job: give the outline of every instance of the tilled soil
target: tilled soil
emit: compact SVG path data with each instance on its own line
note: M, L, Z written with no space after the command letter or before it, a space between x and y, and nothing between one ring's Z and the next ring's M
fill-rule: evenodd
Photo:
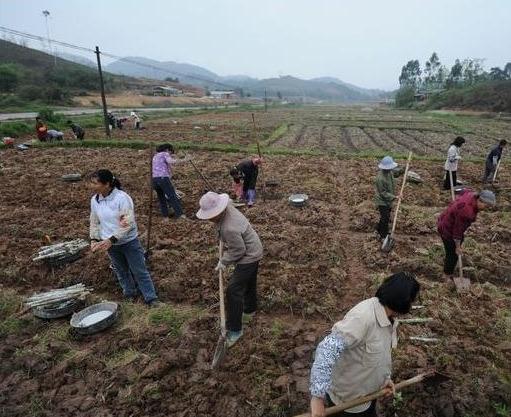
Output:
M442 416L495 415L496 407L511 401L510 296L511 275L509 217L511 197L505 187L511 176L506 170L502 171L498 210L482 213L465 241L468 272L474 280L473 292L460 298L440 280L443 250L435 231L435 217L449 201L449 194L440 190L442 163L414 162L412 167L426 182L421 185L407 185L395 251L384 257L373 234L376 213L372 203L376 160L343 160L327 157L268 156L260 180L277 179L280 185L268 191L263 203L261 189L255 208L242 209L260 235L266 252L259 274L260 311L218 371L210 371L209 365L219 331L217 321L218 286L214 269L217 250L213 225L193 219L204 185L190 164L176 166L174 184L185 194L183 205L191 221L163 221L154 200L150 269L161 300L171 305L172 321L158 322L141 303L123 303L119 287L111 272L106 255L85 253L80 260L55 270L31 261L31 256L48 236L52 242L88 236L88 218L91 193L86 180L74 184L61 182L60 175L78 172L85 176L98 168L111 168L134 200L140 232L146 232L149 193L148 151L121 149L53 149L2 152L0 219L0 272L3 294L22 294L82 282L95 288L94 300L106 299L121 302L121 321L107 332L81 339L70 334L65 320L48 323L25 316L0 332L0 410L4 415L75 416L291 416L308 409L308 376L314 348L331 325L356 303L373 294L380 281L391 273L406 269L416 273L422 285L421 308L411 314L434 319L426 325L401 325L400 347L395 351L395 381L434 366L451 376L451 381L438 388L420 386L404 392L402 399L380 406L387 416ZM193 159L219 191L230 191L228 168L246 155L211 153L196 153ZM477 188L482 166L466 163L459 172L463 179ZM287 196L302 191L311 197L307 208L290 208ZM409 336L437 336L437 344L415 343ZM173 326L176 322L183 323L180 331Z

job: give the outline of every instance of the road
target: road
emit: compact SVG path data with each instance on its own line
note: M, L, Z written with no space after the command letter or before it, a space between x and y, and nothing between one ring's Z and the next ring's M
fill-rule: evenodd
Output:
M205 108L205 106L192 106L188 107L180 107L158 108L115 108L109 109L115 113L128 113L134 110L138 112L165 112L178 110L179 111ZM102 108L91 109L83 108L71 108L73 109L61 110L56 110L55 113L66 116L72 116L94 114L102 113ZM38 113L36 112L24 112L20 113L0 113L0 121L35 119ZM240 107L237 105L230 105L226 106L210 106L206 108L224 108L226 107L231 108ZM261 105L253 105L257 107Z

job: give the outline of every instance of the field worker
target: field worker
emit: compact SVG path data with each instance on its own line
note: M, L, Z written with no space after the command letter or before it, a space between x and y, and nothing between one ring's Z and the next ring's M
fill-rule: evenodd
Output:
M85 132L83 128L79 125L75 123L70 120L68 120L67 123L68 125L71 129L73 133L74 138L76 139L83 140L85 135Z
M452 174L452 178L453 186L457 186L457 179L458 161L461 160L460 151L461 146L465 143L465 139L461 136L457 136L448 149L447 158L444 167L445 171L444 190L450 190L451 186L450 181L450 171Z
M199 219L211 221L217 225L219 237L224 243L225 250L215 269L216 270L225 270L227 265L235 265L234 271L230 277L226 292L227 328L227 344L229 348L236 343L242 335L242 322L249 323L257 309L257 278L259 263L263 255L263 249L259 237L250 224L246 217L231 204L228 194L218 194L214 192L208 192L201 197L199 204L200 208L196 215Z
M486 159L485 168L485 172L483 182L487 183L493 181L494 174L499 161L501 160L502 154L504 148L507 144L507 140L501 140L498 145L493 148L488 155Z
M47 131L47 139L51 140L49 141L60 140L58 141L63 140L64 135L63 132L58 131L53 129L51 129Z
M445 250L444 273L444 280L447 282L452 282L454 272L458 259L458 255L462 255L462 245L465 233L470 226L475 221L479 211L495 206L496 202L495 194L487 189L477 193L467 189L460 197L450 203L448 207L441 213L437 221L437 228L443 242Z
M40 117L36 117L36 125L35 127L38 139L41 141L46 141L47 137L48 129L46 125Z
M141 120L137 113L133 110L130 114L130 118L132 119L133 123L133 128L136 129L140 129L141 127Z
M377 175L375 183L376 187L376 191L375 202L378 208L380 215L380 219L377 227L377 231L381 239L383 239L388 235L391 210L395 197L395 180L393 174L393 170L399 165L389 156L385 156L378 165L379 171Z
M189 158L178 159L174 157L174 148L169 142L158 146L152 160L152 185L157 194L159 200L161 215L166 218L169 218L169 205L174 210L174 219L185 219L182 208L174 187L171 181L173 165L189 161Z
M151 307L160 306L151 277L146 267L143 249L138 238L138 231L135 219L134 206L131 197L121 189L121 184L111 171L104 169L100 169L91 176L91 187L94 193L91 199L90 229L91 247L92 252L107 251L125 297L129 300L134 300L137 296L139 290L142 295L145 303Z
M107 115L109 125L109 129L112 130L116 128L117 123L116 118L114 114L110 112L108 112Z
M237 165L238 170L240 171L243 176L243 198L247 201L247 205L250 207L255 203L256 193L256 186L259 167L263 162L262 158L256 157L252 157L251 159L243 161Z
M236 201L240 201L243 197L243 186L242 182L243 178L243 173L239 170L237 166L234 166L230 171L229 173L233 180L233 194L235 195Z
M387 390L387 397L392 397L395 393L394 385L391 378L392 366L391 349L397 346L396 326L395 316L408 313L420 290L420 286L414 276L403 271L386 278L376 292L375 297L364 300L352 308L341 321L334 324L330 333L318 345L310 374L311 417L325 417L325 407L331 407L343 402L367 395L383 388ZM352 408L336 415L346 417L376 417L376 400Z

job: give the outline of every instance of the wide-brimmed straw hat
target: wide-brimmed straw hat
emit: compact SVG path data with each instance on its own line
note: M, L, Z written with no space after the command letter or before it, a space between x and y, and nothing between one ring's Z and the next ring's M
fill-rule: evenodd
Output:
M199 203L200 208L196 214L197 218L204 220L208 220L218 216L225 210L228 204L230 199L228 194L224 193L220 194L210 191L203 195L200 200Z
M378 166L379 169L386 170L391 170L397 167L398 165L393 159L391 156L385 156L380 162Z

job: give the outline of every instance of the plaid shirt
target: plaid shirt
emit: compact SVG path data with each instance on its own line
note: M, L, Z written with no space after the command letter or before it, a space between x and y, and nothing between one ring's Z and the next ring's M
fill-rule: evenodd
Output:
M477 194L471 191L464 191L466 192L454 201L450 203L448 207L442 212L437 221L438 231L443 239L448 240L452 239L461 241L463 238L466 231L469 227L476 219L478 211L477 204Z

